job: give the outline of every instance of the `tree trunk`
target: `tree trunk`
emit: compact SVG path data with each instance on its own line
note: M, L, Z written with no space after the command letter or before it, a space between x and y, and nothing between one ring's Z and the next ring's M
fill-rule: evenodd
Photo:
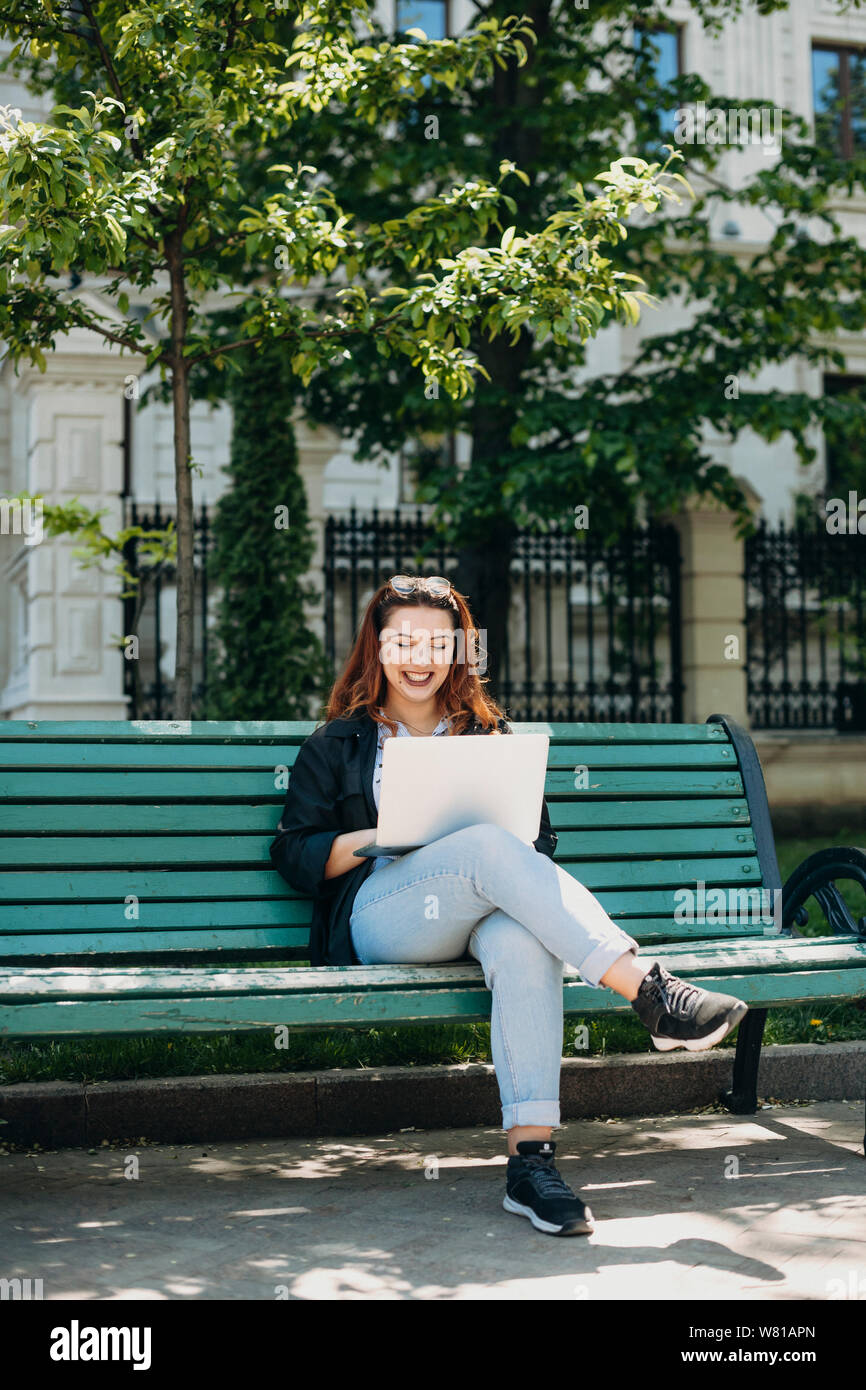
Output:
M479 519L457 552L457 588L468 596L475 619L485 631L490 693L503 700L504 657L510 600L510 561L517 528L505 510ZM490 382L477 378L472 421L472 450L469 474L478 473L495 483L485 489L488 498L493 495L501 458L511 448L510 433L519 416L523 377L533 344L530 335L524 329L513 347L505 335L475 344L478 358L489 374ZM516 113L513 121L502 121L491 149L491 178L501 159L513 158L519 167L534 167L540 153L541 127L516 116L517 110L538 109L544 99L544 87L539 77L535 48L530 44L528 62L522 69L511 59L504 70L496 68L486 102L496 111ZM551 0L530 0L520 8L507 0L496 0L492 11L500 18L516 13L528 14L540 39L550 30ZM517 201L516 224L520 232L534 225L536 193L520 184L508 188ZM516 684L523 675L522 662L518 673L518 652L510 652L511 681ZM525 81L531 71L533 83Z
M479 672L491 695L497 699L503 699L504 657L510 599L510 563L515 527L507 517L500 517L487 527L475 542L462 546L457 552L456 588L467 597L470 608L480 628L479 643L482 665ZM514 653L511 653L512 679L514 674Z
M476 621L484 631L481 636L487 652L487 675L490 694L503 699L504 657L510 598L510 561L517 528L509 514L503 511L482 517L472 523L472 534L465 534L457 552L457 588L466 595ZM478 379L473 409L471 472L495 481L504 453L511 447L509 435L516 418L515 403L519 399L520 382L531 347L531 337L524 331L513 347L502 338L477 343L477 353L491 380ZM493 489L489 483L485 489L489 496ZM511 678L515 676L513 652Z
M183 354L187 334L188 310L182 256L182 229L165 242L170 275L171 299L172 382L177 541L177 619L174 718L186 720L191 719L194 630L194 521L190 448L190 395L188 369Z

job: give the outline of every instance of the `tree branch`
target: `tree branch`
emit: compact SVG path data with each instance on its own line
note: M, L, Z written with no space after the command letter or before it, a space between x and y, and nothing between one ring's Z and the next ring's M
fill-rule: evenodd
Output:
M135 352L146 352L149 346L147 342L143 343L136 340L132 340L101 326L83 314L75 314L74 320L69 326L87 329L95 332L105 339Z
M273 341L282 341L289 338L302 336L319 340L329 338L344 338L370 331L378 331L395 321L400 316L394 312L366 328L354 327L343 329L313 329L294 325L289 332L273 334L260 334L228 344L190 358L190 364L194 365L245 347L253 346L267 339Z
M126 104L121 87L110 56L107 50L93 12L90 0L80 0L82 9L90 25L93 35L94 42L100 54L115 96L125 107Z
M100 54L116 99L122 103L125 112L127 109L127 104L110 55L106 47L92 9L91 0L80 0L82 9L90 24L94 42ZM130 147L137 162L144 163L144 151L136 136L130 136ZM155 217L163 217L162 209L148 200L148 207Z

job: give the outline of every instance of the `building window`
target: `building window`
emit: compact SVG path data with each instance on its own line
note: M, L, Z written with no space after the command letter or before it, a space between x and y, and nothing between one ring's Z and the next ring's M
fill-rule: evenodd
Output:
M399 36L411 28L421 29L429 40L440 40L448 37L448 0L396 0L396 29Z
M813 45L812 55L815 143L845 159L866 152L866 49L819 43Z
M866 497L866 442L863 431L847 430L841 427L834 427L828 423L824 430L826 455L826 496L847 496L848 490L853 490ZM824 394L831 397L845 395L860 397L866 409L866 375L824 374Z
M655 79L659 86L665 86L675 82L682 72L682 26L671 29L659 29L636 25L634 29L634 46L637 53L650 60ZM676 124L676 106L659 110L656 115L662 134L673 136Z

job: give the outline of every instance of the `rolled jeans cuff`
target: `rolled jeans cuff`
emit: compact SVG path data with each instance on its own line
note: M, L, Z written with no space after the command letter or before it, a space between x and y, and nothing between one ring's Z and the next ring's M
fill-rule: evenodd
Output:
M585 983L594 988L602 988L600 981L611 966L625 953L630 950L636 955L640 949L638 943L625 932L618 932L593 950L578 967L579 972Z
M506 1131L515 1126L524 1126L555 1127L560 1125L560 1104L558 1100L534 1100L513 1103L502 1107L503 1127Z

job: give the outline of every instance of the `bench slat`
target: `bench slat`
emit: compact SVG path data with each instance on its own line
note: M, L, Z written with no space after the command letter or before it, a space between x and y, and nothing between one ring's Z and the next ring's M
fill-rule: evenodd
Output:
M245 864L270 866L269 848L274 832L265 838L254 835L218 836L110 836L64 838L15 836L0 840L0 866L19 869L127 865L180 865L191 868L204 863L219 867ZM683 827L674 829L561 831L557 851L557 860L569 857L585 859L681 856L685 854L727 855L755 852L755 837L750 828L705 828Z
M47 959L56 957L90 956L97 965L101 956L142 956L168 952L182 960L219 955L224 952L257 952L267 949L274 958L284 951L286 957L298 957L307 951L309 939L309 928L280 926L268 928L206 929L182 930L93 931L86 933L26 933L0 936L0 958L7 960L18 958Z
M302 742L317 726L315 721L59 721L57 720L0 722L0 744L22 741L53 744L89 742L94 743L182 743L190 740L215 745L227 745L234 741L244 744L256 741L267 743L290 741Z
M77 770L88 778L95 772L111 769L128 770L143 768L150 771L163 770L172 774L181 769L273 769L293 766L299 746L246 743L212 745L182 742L156 744L134 743L82 743L36 744L23 741L0 746L3 767L25 770ZM706 743L661 744L652 742L615 744L550 744L548 765L552 770L584 765L594 768L654 768L736 766L736 756L730 744Z
M490 1018L490 994L481 983L448 989L411 988L371 991L345 991L273 994L265 996L193 997L157 1000L128 999L0 1005L0 1035L57 1038L96 1034L116 1036L146 1032L167 1035L189 1032L218 1032L285 1026L298 1028L483 1021ZM706 989L732 992L756 1008L853 998L866 990L866 963L860 967L811 971L779 971L754 975L715 975L710 972L692 977L695 983ZM578 981L565 982L563 989L564 1010L569 1014L630 1012L630 1003L606 990L596 990Z
M100 931L180 928L191 931L199 929L231 931L246 927L292 926L309 927L312 909L310 901L297 895L286 884L286 897L263 900L147 901L139 905L140 918L138 923L124 917L125 905L122 899L99 902L75 901L59 905L55 903L0 904L0 939L9 934L41 932L86 934L88 930Z
M195 721L187 723L171 721L1 721L0 726L0 743L22 740L33 742L169 742L192 741L225 744L237 739L245 743L257 739L262 741L303 740L318 727L314 721ZM514 726L521 731L547 733L552 742L726 742L728 736L720 724L664 724L584 722L545 723L517 722Z
M277 790L267 770L248 771L207 767L200 770L157 771L92 769L86 770L35 771L22 769L0 770L0 800L47 801L141 800L163 803L175 799L218 801L253 800L281 805L285 799L285 789Z
M265 771L224 771L204 768L199 771L160 772L107 770L54 772L16 770L4 772L0 767L0 800L31 802L141 801L164 804L170 800L218 802L249 801L284 804L285 790L273 790L273 781ZM684 796L743 797L743 782L736 769L590 769L587 788L576 788L572 767L547 773L544 795L592 801L593 797L656 796L666 799Z
M718 795L726 798L743 796L744 790L741 776L734 768L726 770L677 769L639 770L596 769L590 766L586 788L576 788L573 770L554 770L547 773L544 795L549 798L559 797L590 801L597 797L645 796L662 798Z
M3 960L23 959L46 962L51 959L74 956L90 957L97 966L102 956L148 956L158 953L169 953L182 962L217 958L227 951L256 953L266 949L273 958L307 958L309 930L301 927L275 927L271 928L239 928L230 932L223 929L114 931L82 934L66 933L30 933L0 937Z
M263 899L145 900L138 908L148 927L195 929L201 927L230 931L247 926L310 925L311 903L286 885L285 896ZM85 933L89 930L144 930L140 920L138 926L124 918L124 901L115 896L101 902L91 902L78 898L62 903L0 903L0 937L33 931ZM629 922L643 918L664 919L673 923L679 902L674 888L653 890L616 888L599 890L597 897L611 917ZM745 889L755 889L756 884L744 884ZM686 933L684 924L679 929Z
M280 811L274 804L174 803L154 805L106 802L87 805L37 803L31 806L0 802L0 833L63 835L135 833L139 834L274 833ZM593 829L660 826L669 829L678 826L749 825L747 801L728 798L679 801L593 801L589 815L578 800L548 802L553 829L576 829L590 823Z
M273 870L153 870L133 868L125 872L95 870L79 873L72 870L33 872L7 870L0 877L0 901L13 902L49 901L63 903L82 899L123 902L130 894L142 899L214 899L247 898L264 899L284 896L287 886ZM747 855L709 859L668 859L621 862L590 861L568 864L568 872L591 889L671 886L675 888L702 881L709 885L760 882L760 870L756 858Z
M291 967L286 969L252 967L241 972L211 968L194 969L146 967L105 968L97 974L70 966L22 972L10 967L0 967L0 994L11 1002L75 1000L92 997L157 999L161 997L181 998L207 994L231 996L324 992L377 991L422 986L432 989L450 988L457 984L484 982L480 965L469 962L430 966ZM758 942L733 942L725 945L673 946L657 953L657 958L675 973L687 977L709 971L718 976L757 968L778 971L852 969L866 968L866 941L836 937L800 939L779 937ZM567 979L579 979L576 970L567 971Z
M157 952L170 952L182 959L217 955L221 952L257 951L267 948L275 953L278 948L293 956L303 955L308 948L309 926L246 927L227 928L222 925L217 928L133 929L98 930L92 927L85 931L23 932L0 933L0 956L4 959L91 956L97 961L103 955L146 955ZM650 943L655 940L688 939L695 945L703 944L701 938L751 938L763 934L763 925L752 921L717 923L678 923L670 917L628 919L628 932L641 943Z
M228 865L270 865L268 849L273 833L268 838L256 835L160 836L101 836L90 838L10 837L0 842L0 865L18 869L51 867L78 870L89 866L142 865L160 866L181 865L193 870L197 865L209 865L219 868Z
M588 827L593 829L644 828L656 827L672 829L682 826L701 828L717 825L748 827L750 823L747 802L728 797L723 799L685 799L677 802L661 800L641 801L592 801L589 808L582 807L580 801L547 801L552 827L558 831Z
M0 746L0 763L7 768L43 770L47 766L54 769L75 770L87 777L98 770L143 768L151 771L164 770L169 773L181 768L234 769L272 769L281 765L292 766L300 745L251 743L203 744L178 740L173 743L72 742L56 743L31 743L23 741Z
M635 768L639 769L682 768L715 768L722 767L737 768L736 755L730 745L712 744L651 744L595 745L551 745L548 752L548 769L552 771L586 765L591 771L598 769Z

